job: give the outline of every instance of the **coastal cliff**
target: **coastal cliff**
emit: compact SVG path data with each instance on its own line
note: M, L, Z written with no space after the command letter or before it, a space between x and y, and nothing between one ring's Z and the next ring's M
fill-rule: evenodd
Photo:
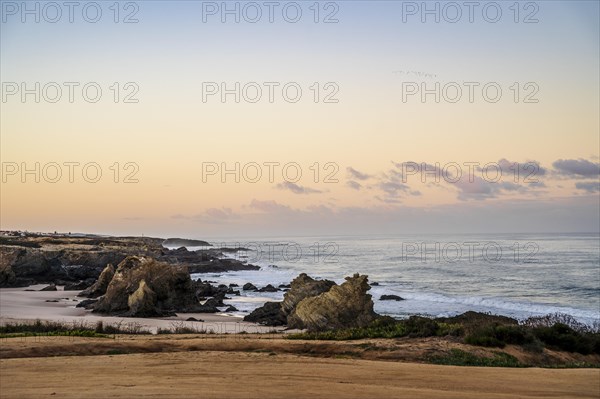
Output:
M97 279L108 264L117 265L128 256L142 256L185 268L190 273L219 272L242 270L256 270L260 268L234 259L222 259L224 248L215 249L211 248L189 251L183 247L176 249L168 249L163 246L165 239L146 237L117 237L25 234L23 235L0 235L0 287L20 287L38 283L64 285L79 283L79 287L83 285L90 285ZM179 239L170 239L173 244Z

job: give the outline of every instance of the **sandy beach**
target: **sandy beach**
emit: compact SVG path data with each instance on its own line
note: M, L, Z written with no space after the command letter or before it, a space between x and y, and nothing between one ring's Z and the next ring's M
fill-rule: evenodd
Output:
M84 298L77 298L78 291L38 291L46 285L36 285L24 288L0 288L0 324L21 321L34 320L38 319L70 323L95 325L99 321L113 325L134 325L153 333L159 328L172 328L174 324L182 325L199 330L212 331L216 333L235 333L244 332L255 333L272 331L273 328L251 323L243 322L241 317L226 314L194 313L180 314L174 317L156 318L142 318L103 316L81 308L76 308L75 305ZM185 321L191 317L204 321L200 322Z

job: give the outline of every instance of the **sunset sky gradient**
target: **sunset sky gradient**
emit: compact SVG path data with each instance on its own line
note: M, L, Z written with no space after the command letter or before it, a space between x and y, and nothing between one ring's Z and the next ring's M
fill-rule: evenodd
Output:
M203 237L296 235L485 232L596 232L600 229L599 147L600 71L598 1L538 1L537 23L515 23L506 2L499 23L489 23L476 12L474 22L421 21L418 15L403 20L403 1L338 1L337 23L314 23L310 2L300 2L304 14L298 23L288 23L276 11L275 22L221 22L219 15L209 15L204 23L201 1L139 2L138 23L114 23L108 3L102 3L105 14L98 23L87 23L76 14L76 22L38 23L3 14L0 36L3 95L0 120L3 173L0 210L2 229ZM487 182L478 171L473 182L421 181L419 175L401 177L403 162L438 164L474 162L504 164L538 162L536 185L505 172L498 183ZM234 102L231 95L224 104L216 95L203 102L203 83L297 82L303 90L301 100L290 104L277 94L274 102ZM87 103L76 90L75 102L36 103L30 95L23 104L19 95L4 98L6 82L28 83L97 82L104 90L99 103ZM492 104L476 94L475 102L421 101L418 95L403 101L403 86L407 81L434 87L435 83L496 82L503 90L501 101ZM256 183L210 175L203 183L203 164L209 162L228 165L271 162L299 164L303 178L293 183L283 178L279 167L272 183L265 176ZM104 174L98 183L88 183L78 173L71 184L65 176L56 183L6 173L9 164L32 167L38 161L42 166L51 162L98 163ZM133 82L139 87L138 103L115 103L109 85ZM516 81L520 87L533 82L539 89L536 103L515 102L510 88ZM337 84L336 103L314 102L310 85ZM115 184L111 164L138 164L137 183L123 183L124 170ZM324 183L326 163L330 163L338 182ZM314 177L314 164L318 161L321 173L316 183Z

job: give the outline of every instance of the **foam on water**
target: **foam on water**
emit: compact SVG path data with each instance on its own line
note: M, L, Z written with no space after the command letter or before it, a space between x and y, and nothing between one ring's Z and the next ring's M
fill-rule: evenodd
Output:
M238 284L242 295L226 301L240 310L239 314L245 314L267 301L282 300L284 292L264 293L241 291L241 286L249 282L260 288L269 284L275 285L287 284L302 271L316 278L327 278L342 283L345 277L356 272L370 275L370 282L379 282L371 290L377 312L397 317L406 317L413 314L436 316L450 316L470 310L510 316L518 319L560 312L568 314L587 324L600 322L600 252L599 235L551 235L522 235L475 237L435 237L439 243L477 240L497 243L508 255L498 262L481 261L441 262L433 260L409 259L400 252L402 241L432 240L430 237L351 237L304 238L277 242L292 242L309 255L297 259L257 256L251 252L245 253L246 259L234 253L227 256L260 266L261 270L220 273L196 274L192 278L214 281L220 284ZM317 241L337 244L335 263L322 260L316 263L311 251ZM511 250L516 243L533 243L539 248L534 258L516 261ZM403 297L405 301L379 301L382 294L394 294ZM249 241L238 240L232 246L243 245ZM190 246L189 250L201 249ZM228 246L226 242L217 246ZM276 241L268 241L271 246Z

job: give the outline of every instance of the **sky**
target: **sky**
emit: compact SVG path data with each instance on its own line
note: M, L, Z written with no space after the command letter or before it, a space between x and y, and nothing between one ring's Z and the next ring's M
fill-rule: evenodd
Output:
M0 212L2 229L193 237L397 234L423 233L596 232L600 229L599 2L593 1L479 2L470 10L461 2L415 2L393 1L204 2L200 1L76 2L71 10L61 2L2 2L0 34L2 97L0 105L0 153L2 165Z

